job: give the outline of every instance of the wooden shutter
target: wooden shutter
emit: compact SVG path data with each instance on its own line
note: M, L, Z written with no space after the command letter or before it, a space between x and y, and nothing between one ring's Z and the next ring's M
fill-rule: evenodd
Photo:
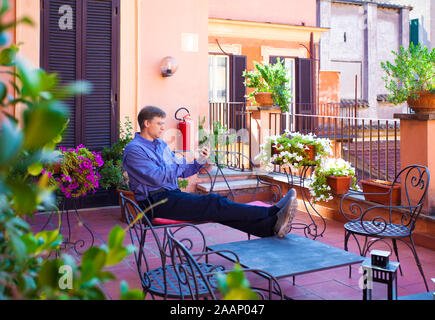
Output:
M41 0L41 66L49 72L54 72L59 74L62 83L67 83L75 80L82 79L89 81L93 88L89 95L73 98L66 101L69 111L70 122L67 128L61 146L72 147L82 143L91 150L99 151L115 142L118 136L119 108L119 30L120 26L119 15L119 0ZM59 19L63 16L59 12L59 8L66 5L71 6L73 13L73 28L64 30L59 27Z
M315 109L313 105L313 86L312 63L312 59L301 58L297 58L295 63L296 73L296 93L295 97L296 107L296 114L306 114L308 115L315 114ZM313 128L312 119L305 117L301 117L300 121L296 121L296 131L310 132Z
M245 100L246 91L246 87L244 84L245 79L242 75L244 70L246 70L247 62L246 56L236 55L230 55L230 102L237 102L242 104L230 104L230 128L235 129L236 131L246 127L245 120L247 119L244 117L246 98Z
M119 0L41 0L41 66L49 72L58 73L63 84L82 79L89 81L92 85L92 92L88 95L72 98L66 101L69 111L70 122L67 128L61 146L72 147L83 143L89 150L99 151L115 142L118 137L119 107L119 39L120 21ZM99 189L95 195L79 198L78 208L87 207L97 207L117 204L116 192ZM73 13L73 28L64 30L59 25L59 19L63 16L59 12L60 6L70 6Z
M115 140L117 136L118 108L118 64L117 60L119 44L119 32L117 26L119 24L118 1L108 0L84 0L84 26L83 33L84 37L83 50L83 78L91 82L93 87L92 94L83 96L83 112L82 116L83 140L85 145L90 149L99 151L104 147L110 146Z
M41 3L41 61L41 65L46 71L57 73L62 84L71 82L77 79L79 75L77 68L78 42L80 35L77 31L77 11L76 0L53 0L49 1L43 0ZM72 147L76 145L78 135L75 129L79 127L76 121L76 116L79 112L76 99L74 97L64 101L68 108L69 119L70 121L63 137L62 145L68 147ZM68 5L72 8L73 14L73 30L62 30L59 26L59 20L61 16L59 13L59 8L64 5Z
M419 41L419 19L412 19L410 22L410 43L413 43L415 46L418 45Z

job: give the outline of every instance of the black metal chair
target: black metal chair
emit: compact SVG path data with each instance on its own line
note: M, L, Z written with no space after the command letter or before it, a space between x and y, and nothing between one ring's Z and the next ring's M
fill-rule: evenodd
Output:
M134 254L138 273L144 293L149 293L152 297L159 296L165 299L171 298L176 299L198 299L202 297L215 297L214 292L217 286L215 278L216 272L225 272L225 268L221 265L217 265L208 263L208 256L226 252L234 256L235 261L239 261L236 254L228 250L214 251L205 251L206 247L205 236L195 224L183 223L155 226L150 222L149 217L152 213L153 205L143 212L137 203L120 193L123 210L129 227L129 234L131 242L138 249ZM184 250L190 250L188 260L175 259L173 248L179 243L183 245ZM193 262L190 257L193 256L196 273L190 273L191 279L180 278L179 270L185 270ZM197 277L197 273L207 275L206 278ZM191 282L196 284L193 292ZM170 242L168 234L171 236Z
M189 292L188 297L192 299L199 299L202 292L207 291L210 298L216 300L220 298L217 288L216 273L226 274L231 270L205 270L201 265L187 247L180 241L176 239L170 229L165 229L168 239L168 245L170 249L171 262L174 267L174 271L180 286L188 288ZM276 297L282 300L284 297L282 290L276 278L264 271L256 269L251 269L241 268L245 275L249 273L253 273L268 280L268 284L267 289L255 287L251 287L252 291L256 293L262 300L267 298L271 300ZM208 254L217 254L219 251L212 251ZM264 295L266 291L269 295Z
M340 211L345 218L350 221L344 225L345 233L344 249L348 252L348 242L351 235L356 240L359 250L361 256L365 256L372 246L380 240L391 248L386 240L391 239L394 253L400 263L397 245L397 241L401 241L411 249L417 266L422 276L427 290L429 291L428 285L416 250L413 238L413 234L416 222L421 212L428 190L430 179L429 171L426 167L418 165L412 165L406 167L399 172L391 185L391 188L385 193L359 193L351 192L343 196L340 203ZM375 205L365 208L362 207L360 202L352 202L346 210L344 208L345 201L351 196L356 194L361 195L369 195L373 196L386 195L390 201L386 204ZM395 183L401 184L402 192L401 205L395 205L392 201L393 187ZM388 214L386 217L378 215L380 209L388 209ZM393 219L392 210L400 213L402 217ZM357 235L364 237L364 243L361 248ZM369 236L374 239L368 240ZM401 276L402 271L400 267Z

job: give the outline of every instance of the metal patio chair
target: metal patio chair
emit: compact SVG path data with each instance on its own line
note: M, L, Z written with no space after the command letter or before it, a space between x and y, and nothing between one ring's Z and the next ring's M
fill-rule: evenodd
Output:
M168 243L172 265L176 266L174 269L178 282L189 290L188 297L192 299L200 299L200 292L207 291L211 299L216 300L220 298L217 288L216 273L226 274L232 270L206 270L199 264L195 257L204 253L193 255L185 245L174 236L170 229L165 229L168 239ZM259 276L264 279L267 279L268 284L267 288L254 287L250 287L255 294L261 299L265 300L267 298L271 300L275 297L282 300L284 296L277 279L268 273L262 270L254 269L241 268L244 274L252 273ZM223 250L217 251L209 251L208 254L217 254Z
M223 253L228 253L234 256L235 261L239 261L238 256L229 250L206 251L206 243L205 236L196 225L187 223L179 223L175 225L168 225L154 226L147 216L152 214L153 207L149 208L147 212L142 212L141 208L133 201L122 194L120 195L126 220L129 226L129 234L131 242L138 250L134 253L137 269L144 294L149 294L153 297L159 296L165 299L198 299L204 297L215 297L213 291L217 286L215 276L216 272L225 272L225 266L208 263L208 256ZM188 250L194 261L176 259L172 250L175 240L183 245L184 250ZM192 264L203 274L207 275L206 279L199 277L194 273L187 274L191 277L186 283L186 279L180 280L179 270L187 270L186 261ZM192 294L191 281L196 284L194 294ZM209 292L212 287L212 294ZM172 236L171 240L168 235Z
M396 258L400 263L397 245L397 241L400 241L409 247L413 254L416 264L423 279L427 290L429 291L428 285L414 243L413 236L416 222L421 212L428 190L430 179L429 171L426 167L418 165L410 165L401 170L395 178L389 190L385 193L360 193L350 192L343 196L340 203L340 211L345 218L350 222L344 224L345 232L344 250L348 251L348 242L351 235L356 240L359 250L361 256L365 256L372 246L379 241L381 241L389 246L387 240L391 240ZM359 202L351 202L348 209L343 209L344 201L354 194L363 195L369 195L373 196L386 195L389 200L389 204L383 204L373 205L364 209ZM402 191L401 204L396 206L392 201L392 197L393 187L395 183L401 184ZM385 217L378 215L377 210L388 209L388 215ZM400 219L393 219L392 210L401 213ZM358 240L357 235L364 237L364 243L362 248ZM400 267L400 274L403 275Z
M129 234L131 242L138 250L134 253L137 269L143 290L145 294L149 293L152 297L159 296L165 298L184 299L188 296L189 290L186 286L180 285L175 274L177 266L170 264L170 255L168 249L168 243L167 234L163 231L168 228L173 227L173 234L185 235L186 231L195 241L187 239L183 239L191 249L201 252L205 251L206 244L204 235L198 227L192 224L184 223L179 223L173 226L169 225L154 226L149 220L148 216L154 208L150 207L146 213L137 205L137 203L126 197L121 193L120 195L126 220L129 226ZM223 270L223 266L212 265L205 262L199 262L199 258L207 256L205 255L197 257L199 267L205 272L210 272L214 270ZM203 285L201 290L198 290L198 296L209 295L206 285Z

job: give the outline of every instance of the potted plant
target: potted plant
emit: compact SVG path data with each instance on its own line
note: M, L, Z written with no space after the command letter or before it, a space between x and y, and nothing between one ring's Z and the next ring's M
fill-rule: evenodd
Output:
M353 189L358 189L356 182L355 170L350 163L340 158L339 159L333 158L323 160L321 165L317 166L312 175L308 187L310 189L310 193L313 198L313 203L324 201L328 201L333 199L333 194L339 195L347 193L350 187Z
M100 183L102 187L109 190L116 190L119 198L119 193L122 192L127 197L134 200L134 193L129 190L128 180L128 176L123 167L122 160L125 147L133 138L133 131L132 124L128 117L125 117L125 122L120 128L120 136L119 140L109 147L102 150L101 155L105 164L99 170L101 177ZM121 214L121 218L124 222L126 218ZM121 206L121 202L119 199L119 203Z
M61 157L60 172L55 174L48 169L43 170L42 174L47 174L52 185L59 185L62 194L67 198L76 198L84 196L91 192L95 193L99 186L99 180L101 177L96 168L102 167L104 163L100 154L93 151L89 151L84 145L80 145L75 148L71 148L67 149L63 147L58 147L62 155Z
M386 205L390 205L390 196L391 198L391 205L400 205L401 201L401 187L399 183L393 183L388 181L375 179L368 179L366 180L362 180L360 181L362 189L365 194L364 196L366 200Z
M394 64L388 61L380 63L387 75L382 78L386 81L386 87L391 93L387 100L397 105L406 101L412 110L417 113L435 113L435 48L429 52L428 47L423 47L419 44L415 46L411 43L408 50L401 46L398 53L393 51L395 57Z
M287 75L287 71L279 57L276 63L272 65L258 63L254 61L255 71L249 71L245 70L243 73L243 77L245 77L245 86L249 88L256 88L248 95L248 99L254 100L261 106L267 106L278 105L281 109L282 112L288 112L288 106L291 102L291 94L289 84L289 79Z
M298 132L292 132L286 131L282 136L270 136L265 139L265 143L260 146L261 150L256 159L260 159L260 161L265 167L269 171L273 170L273 165L280 165L285 168L291 166L297 169L307 165L319 165L324 158L332 155L331 141L329 139L319 138L312 134L305 135Z

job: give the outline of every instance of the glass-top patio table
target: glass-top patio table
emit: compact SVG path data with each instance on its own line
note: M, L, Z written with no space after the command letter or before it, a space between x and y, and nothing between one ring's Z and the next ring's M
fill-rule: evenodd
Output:
M284 238L272 237L261 238L252 240L233 242L207 246L207 250L211 251L222 250L229 250L237 254L240 260L240 264L245 268L258 269L268 272L277 279L330 269L360 263L364 260L364 257L331 246L296 234L287 234ZM218 254L229 260L234 262L234 256L223 251Z

